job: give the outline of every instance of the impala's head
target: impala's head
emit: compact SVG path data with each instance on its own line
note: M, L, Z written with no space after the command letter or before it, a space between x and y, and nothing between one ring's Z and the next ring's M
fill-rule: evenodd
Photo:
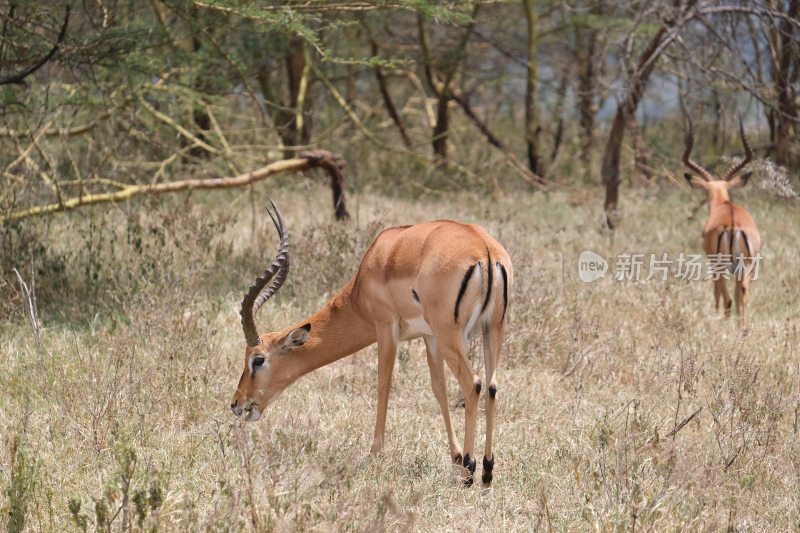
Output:
M688 168L697 174L686 173L685 178L692 187L706 189L710 201L725 201L729 199L728 190L745 186L752 172L738 174L752 159L753 153L750 145L745 135L741 119L740 120L740 134L745 151L745 158L731 166L718 180L705 168L690 158L693 145L693 131L691 119L687 116L689 126L686 141L686 148L683 155L683 162Z
M254 318L261 305L277 292L287 278L289 268L288 235L281 212L271 201L275 216L268 210L280 237L280 247L277 255L271 264L250 288L243 298L240 314L246 346L244 357L244 368L230 407L237 416L246 413L248 422L258 420L267 404L279 394L289 383L293 358L287 356L290 352L303 346L311 329L311 324L306 324L297 328L259 335Z

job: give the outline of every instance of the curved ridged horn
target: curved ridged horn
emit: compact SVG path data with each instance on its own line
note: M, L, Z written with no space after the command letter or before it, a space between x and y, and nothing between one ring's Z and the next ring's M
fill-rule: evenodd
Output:
M733 165L723 174L722 180L726 181L731 179L733 175L745 167L752 160L753 154L752 149L745 135L741 115L739 120L740 130L740 134L745 150L745 158L740 162Z
M686 148L683 155L683 163L690 169L697 173L706 181L713 181L713 176L703 167L694 161L689 157L692 151L694 138L693 135L693 125L690 116L686 112L686 116L688 123L688 133L686 137Z
M271 264L249 289L243 298L240 312L243 331L248 346L254 346L261 343L254 317L263 303L276 293L287 278L290 264L288 246L288 235L281 212L272 200L269 200L276 215L274 217L268 208L267 211L272 219L280 238L280 248L275 258Z

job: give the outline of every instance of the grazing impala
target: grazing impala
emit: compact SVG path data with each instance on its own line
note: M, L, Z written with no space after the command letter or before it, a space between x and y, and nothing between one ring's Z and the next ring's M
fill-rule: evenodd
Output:
M467 340L474 334L482 334L484 360L488 393L485 398L486 439L482 478L484 485L491 484L494 463L493 436L497 388L495 373L499 364L512 280L512 264L507 251L480 226L444 220L386 229L378 235L365 254L353 278L318 311L291 327L260 336L253 318L262 304L277 292L287 277L289 267L288 234L281 214L273 202L274 216L270 213L280 237L280 248L276 258L244 296L241 308L241 320L246 343L243 370L231 407L236 416L246 414L247 420L258 420L266 407L287 387L303 375L378 342L377 416L371 453L375 454L383 449L386 414L397 345L401 341L422 337L425 342L433 392L443 415L452 461L461 466L465 484L471 486L476 465L474 452L479 395L483 385L466 356ZM458 380L465 401L465 436L463 449L457 444L449 413L444 371L445 362Z
M690 158L693 142L693 132L691 120L687 115L689 127L683 159L684 164L699 175L684 174L691 186L704 188L708 192L709 216L703 231L703 248L707 255L728 262L728 271L735 276L735 293L736 309L742 327L747 328L747 319L746 306L749 298L750 286L756 268L761 246L761 237L752 216L744 207L734 204L730 201L728 191L746 185L751 173L738 174L752 159L752 149L746 137L740 119L740 133L745 152L745 158L728 169L719 180L714 179L710 172ZM722 276L717 276L714 280L714 293L716 309L719 309L720 296L722 297L725 317L729 317L732 303L727 290L726 279Z

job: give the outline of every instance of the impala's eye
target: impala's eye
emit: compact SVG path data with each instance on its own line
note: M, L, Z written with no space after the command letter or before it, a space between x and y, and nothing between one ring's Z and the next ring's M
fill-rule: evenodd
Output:
M265 360L266 359L262 356L255 356L253 360L252 365L254 369L260 367L264 364Z

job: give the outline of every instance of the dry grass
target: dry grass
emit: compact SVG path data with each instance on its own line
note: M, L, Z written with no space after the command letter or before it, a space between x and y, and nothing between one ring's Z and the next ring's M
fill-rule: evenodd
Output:
M96 529L131 527L165 530L471 530L587 529L784 530L800 528L800 445L796 436L800 387L797 288L800 284L796 237L800 217L795 200L778 200L754 189L745 194L765 241L761 280L754 284L749 335L713 313L711 282L581 283L575 270L578 253L587 248L609 257L621 251L698 252L701 220L686 220L697 198L665 186L626 192L622 225L613 242L600 232L599 202L576 201L565 193L498 194L491 200L472 193L415 201L365 193L350 200L355 219L346 225L332 223L327 191L297 187L271 191L289 219L295 260L289 283L259 318L264 328L277 327L317 308L353 271L357 260L380 227L440 217L466 219L484 224L510 250L516 270L512 315L500 372L495 484L491 492L459 487L453 480L441 418L431 393L421 340L401 347L390 405L386 451L375 460L367 459L374 419L376 360L374 347L309 375L287 391L258 423L240 427L227 408L239 375L242 343L237 314L240 295L276 245L266 216L258 211L254 234L248 194L194 196L142 203L106 212L76 213L25 231L45 248L33 250L49 277L36 279L43 328L40 354L19 300L8 301L11 316L0 324L3 370L0 374L0 424L6 437L0 455L0 507L8 512L23 493L30 530ZM699 408L699 413L671 437L669 433ZM449 379L450 397L457 402L456 381ZM463 427L462 410L455 409L457 428Z

